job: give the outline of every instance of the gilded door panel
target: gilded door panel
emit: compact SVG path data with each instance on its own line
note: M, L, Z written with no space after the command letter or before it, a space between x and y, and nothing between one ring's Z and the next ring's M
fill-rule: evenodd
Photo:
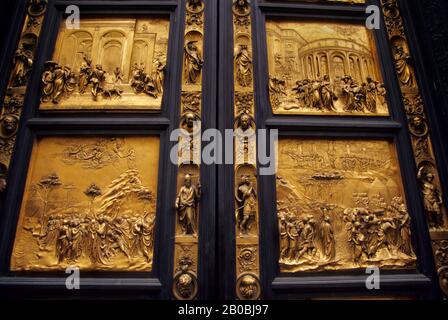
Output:
M410 219L406 205L394 143L382 140L344 140L280 139L279 144L279 169L277 177L277 208L280 242L280 272L317 271L355 269L376 266L387 269L415 268L416 258L411 242Z
M379 116L388 116L389 112L386 99L387 91L383 83L372 33L362 25L343 23L331 23L326 21L316 22L301 22L297 20L288 20L268 19L266 23L268 60L269 68L269 90L271 106L274 114L346 115Z
M159 138L151 136L143 137L41 137L35 142L19 219L11 262L11 271L38 271L63 270L68 266L75 265L85 270L142 271L152 271L153 257L154 229L156 219L156 203L159 154Z
M52 61L45 62L45 70L42 75L42 92L40 109L52 111L71 110L111 110L116 111L127 110L151 111L156 112L161 110L163 88L167 59L169 28L170 22L168 17L161 16L156 18L122 19L112 18L82 19L80 23L80 29L67 29L65 22L61 24Z

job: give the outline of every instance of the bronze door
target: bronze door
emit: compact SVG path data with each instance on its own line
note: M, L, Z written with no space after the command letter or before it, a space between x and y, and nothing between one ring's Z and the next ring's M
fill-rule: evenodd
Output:
M342 1L182 0L166 1L49 1L23 1L16 11L26 18L13 25L16 35L4 52L8 59L2 108L1 159L0 287L4 295L35 297L107 297L153 299L264 299L397 298L424 299L441 297L438 278L444 280L446 267L440 258L446 248L447 217L438 165L429 130L428 106L422 97L422 80L411 61L420 57L403 26L403 14L409 7L400 0ZM366 28L366 4L380 7L380 29Z
M214 106L216 79L216 2L211 0L207 5L200 1L21 1L16 11L26 19L17 21L13 30L20 39L18 45L10 43L12 61L2 116L12 124L1 137L2 227L2 292L9 296L50 297L94 297L98 294L108 297L155 299L186 299L213 297L215 199L215 166L202 166L197 159L198 146L189 149L193 135L199 130L190 126L194 121L204 129L215 127ZM183 129L181 135L171 138L176 129Z
M219 168L218 182L232 177L233 182L224 184L226 202L219 201L218 246L225 248L220 252L217 269L228 276L217 283L225 290L224 298L253 299L315 299L352 298L417 299L438 297L440 290L432 279L436 279L434 264L436 260L440 279L445 278L442 258L447 220L438 168L431 142L428 120L414 63L416 58L403 25L403 12L409 13L406 1L304 1L252 1L220 1L220 51L219 124L221 128L235 127L244 132L251 128L257 130L257 145L242 148L247 154L244 159L235 151L236 164ZM380 20L379 28L367 28L366 5L374 5ZM272 175L268 158L274 154L278 167ZM236 151L239 144L245 146L245 139L236 137L235 142ZM265 136L260 135L260 129L267 129ZM271 142L271 137L276 135L279 141Z

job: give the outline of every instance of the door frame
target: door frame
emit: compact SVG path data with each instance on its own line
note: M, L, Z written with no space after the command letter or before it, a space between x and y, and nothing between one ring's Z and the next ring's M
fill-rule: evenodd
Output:
M0 261L0 296L11 298L46 298L95 299L100 293L102 298L137 299L172 299L174 234L176 214L174 208L178 166L170 162L170 151L177 143L170 140L170 133L178 127L180 116L184 29L185 25L185 0L161 1L144 0L136 1L130 0L120 1L100 0L96 1L82 0L50 0L48 6L25 97L25 102L10 169L7 192L1 196L5 201L0 209L0 256L7 258ZM155 135L161 138L159 162L157 214L155 230L153 268L151 272L85 272L81 272L81 290L67 290L65 284L67 275L63 272L26 272L14 273L9 271L9 264L33 142L38 135L96 135ZM44 62L51 59L59 27L68 5L78 5L82 15L106 16L141 15L168 15L170 19L170 33L167 57L167 67L161 113L155 115L125 112L115 113L99 112L87 114L74 112L55 114L39 113L40 82ZM216 166L200 166L204 194L200 203L201 221L199 233L199 260L198 276L199 286L198 299L215 297L215 254L216 250L215 231ZM216 0L209 0L206 7L205 24L207 29L203 54L205 62L203 73L202 120L202 130L215 127L217 75L215 71L217 51ZM26 0L19 0L25 9ZM21 25L16 24L20 35Z
M390 119L363 119L355 117L297 116L273 115L270 105L268 89L268 70L265 17L269 16L317 20L322 19L360 23L364 23L367 16L364 5L338 4L322 4L252 0L252 40L255 84L254 85L256 122L258 129L279 129L279 137L352 138L381 138L392 139L395 143L399 159L403 184L409 186L418 186L417 174L407 127L407 121L391 55L390 45L385 27L374 32L384 80L392 90L389 95L391 112ZM305 299L338 297L378 297L378 292L367 291L365 286L366 274L360 271L307 273L297 274L280 274L278 264L279 245L276 212L276 177L258 175L258 188L260 235L259 241L260 263L260 280L263 299ZM416 297L424 299L432 299L440 297L437 281L437 277L429 234L422 203L422 195L418 188L406 188L405 192L410 215L412 219L412 239L419 261L418 272L396 271L386 272L382 277L382 295L390 297L395 296L409 297L414 288L417 292ZM235 247L235 225L233 196L234 192L233 166L223 165L218 170L219 187L219 199L225 199L224 203L218 202L218 242L221 249L218 259L218 272L225 275L218 284L222 291L220 298L227 299L235 299L236 268ZM232 72L234 67L233 54L233 20L231 6L231 1L220 1L220 22L219 59L219 129L233 128L233 95L234 89ZM379 0L372 0L367 3L380 5ZM384 19L381 13L382 24L384 27ZM400 1L401 6L407 1Z

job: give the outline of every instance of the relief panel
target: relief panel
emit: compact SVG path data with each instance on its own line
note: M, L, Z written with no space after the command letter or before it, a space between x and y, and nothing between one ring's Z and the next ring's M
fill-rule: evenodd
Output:
M156 206L159 146L159 137L48 137L38 138L34 146L18 224L11 262L11 271L44 271L64 269L68 266L75 265L84 270L143 271L151 271L153 259L154 229L156 217Z
M68 110L99 110L103 109L119 111L124 110L160 111L162 102L164 80L166 68L169 30L169 17L140 19L103 19L82 19L79 30L66 29L65 23L61 24L52 61L46 62L42 78L42 92L40 109L53 111Z
M277 205L280 242L280 272L314 271L355 269L376 266L387 269L415 268L416 258L411 243L410 222L394 145L385 140L324 140L302 139L280 139L279 144L279 169L277 177Z
M274 114L341 115L388 116L387 91L383 83L372 33L363 26L349 24L304 22L270 19L266 24L269 72L269 91L271 106Z

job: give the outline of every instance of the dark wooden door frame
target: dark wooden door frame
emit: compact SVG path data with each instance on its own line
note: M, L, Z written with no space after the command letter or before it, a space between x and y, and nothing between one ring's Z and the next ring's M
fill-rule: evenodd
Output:
M8 256L21 196L33 137L37 134L99 133L148 134L159 134L165 143L161 150L161 165L172 143L168 142L168 133L178 124L180 99L180 66L176 54L181 54L182 35L185 0L161 1L142 0L138 1L79 0L75 1L49 1L53 12L45 24L36 61L37 67L34 71L17 142L21 151L15 153L11 169L12 185L7 196L9 200L0 212L0 240L3 244L0 251L1 257ZM144 3L150 12L167 10L176 22L173 29L178 38L170 40L170 57L176 61L171 77L176 80L171 89L175 94L166 98L161 116L143 118L127 115L105 115L93 120L72 114L61 116L41 116L37 111L39 78L43 61L51 55L49 49L55 39L53 29L60 14L56 14L57 5L62 6L67 3L94 6L98 13L107 13L123 7L134 10ZM175 195L176 167L166 163L166 182L161 181L158 192L166 200L159 204L161 219L157 231L158 244L163 238L166 245L159 249L161 262L155 268L156 277L139 277L127 274L94 274L86 280L86 288L78 294L59 289L62 280L45 274L13 275L8 272L5 263L0 264L0 294L45 298L57 297L80 298L110 297L127 298L171 298L172 256L173 240L169 236L174 224L174 217L169 209L171 201ZM201 166L202 183L210 187L203 201L201 212L211 212L201 217L199 278L200 288L199 298L235 299L235 240L233 214L233 165ZM233 74L233 47L231 1L207 0L204 56L206 61L202 117L204 129L217 127L221 130L233 127ZM306 278L276 277L278 272L276 264L276 225L271 215L275 210L274 180L268 177L260 179L262 235L261 242L263 259L261 269L264 298L304 298L333 293L352 295L359 294L359 275L342 274L338 276L322 275ZM441 0L400 0L409 40L435 140L435 150L440 163L447 163L448 149L443 139L448 133L446 100L440 95L440 88L448 86L435 71L439 70L429 52L432 41L423 26L427 24L421 9L425 2L442 2L443 7L448 5ZM316 11L320 5L253 1L254 60L255 64L257 119L260 128L279 128L282 134L308 136L313 129L317 136L353 136L356 126L346 132L340 129L348 124L346 119L328 122L305 117L299 121L294 118L272 117L264 86L267 66L263 59L263 15L268 13L279 14L305 7ZM392 294L405 294L410 287L427 288L421 293L422 298L438 298L436 286L428 284L427 276L434 279L432 256L426 236L427 230L422 230L423 221L415 214L414 232L421 232L423 241L419 242L419 252L425 262L421 269L423 275L389 275L386 284ZM0 70L2 75L9 74L26 7L26 0L16 0L11 7L11 12L3 11L1 15L13 16L0 54L2 58ZM366 137L392 137L398 141L404 154L409 153L410 148L405 139L402 114L396 113L392 122L378 121L362 122L367 128L361 133ZM440 167L442 183L448 188L448 168ZM413 169L406 169L405 180L410 183L416 183ZM347 18L359 19L359 10L349 10ZM0 90L4 94L7 78L3 75L0 79ZM315 283L324 280L329 284L321 290L316 290ZM403 165L414 166L408 155L401 158ZM411 192L411 198L420 199L418 192ZM410 200L417 207L421 207L417 200ZM352 286L353 280L358 281L358 285ZM439 90L434 89L433 82Z
M143 0L121 1L99 0L50 0L25 100L25 104L9 176L9 184L0 215L0 256L5 257L0 260L0 296L11 298L76 298L165 299L172 299L173 257L175 216L174 205L176 195L177 165L172 164L169 157L170 151L176 142L170 142L170 133L178 126L180 115L181 84L183 56L183 41L185 14L185 0L161 1ZM68 291L65 287L66 274L62 272L28 273L13 273L9 271L9 263L15 232L33 141L37 136L58 135L97 135L160 135L161 143L159 166L157 216L155 234L154 264L152 272L86 272L81 274L81 290ZM40 78L44 62L51 59L58 29L68 5L79 5L82 16L116 16L169 15L171 20L164 94L162 111L159 115L147 114L98 112L94 115L73 112L60 114L41 113L38 109L40 97ZM199 300L216 296L215 274L215 226L216 166L201 166L202 183L204 194L201 201L201 224L199 232ZM217 51L216 0L208 0L205 22L206 27L203 76L204 80L202 126L203 130L216 127L216 61ZM3 54L13 56L15 44ZM20 30L21 26L18 21L14 30ZM4 63L3 70L11 68Z

